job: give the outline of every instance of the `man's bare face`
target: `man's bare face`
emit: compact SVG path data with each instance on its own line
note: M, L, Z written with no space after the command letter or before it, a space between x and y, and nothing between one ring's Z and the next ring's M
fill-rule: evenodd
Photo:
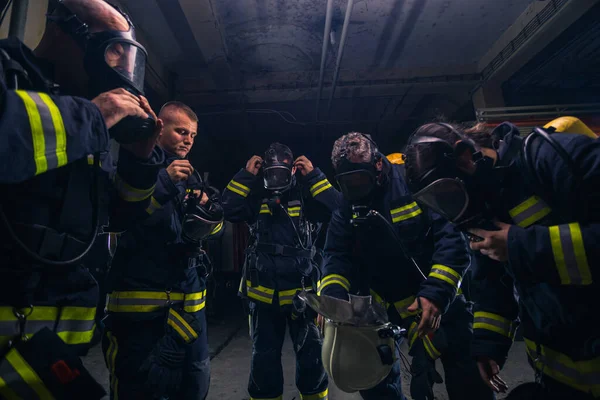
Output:
M164 122L164 126L160 134L158 141L160 146L168 152L176 155L181 158L185 158L191 149L197 132L197 122L189 118L185 113L174 107L169 107L161 113L160 117Z

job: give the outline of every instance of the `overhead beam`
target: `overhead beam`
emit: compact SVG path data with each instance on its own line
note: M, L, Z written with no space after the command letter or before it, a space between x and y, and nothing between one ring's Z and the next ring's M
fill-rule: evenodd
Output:
M233 80L232 70L227 57L227 49L225 40L211 0L179 0L179 4L183 12L212 77L214 88L231 88Z

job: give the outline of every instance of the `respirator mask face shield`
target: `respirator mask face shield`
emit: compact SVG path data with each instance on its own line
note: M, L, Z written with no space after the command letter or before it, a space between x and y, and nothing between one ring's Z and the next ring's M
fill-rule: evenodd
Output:
M128 91L136 96L144 95L144 84L147 53L143 46L136 40L134 27L128 16L117 7L112 5L124 18L129 25L129 31L118 31L112 30L90 33L87 25L83 22L65 6L61 0L52 0L53 12L46 17L50 21L56 23L62 30L73 38L84 52L84 67L89 79L88 88L90 98L96 97L102 93L121 88ZM147 139L154 135L156 121L149 114L146 118L127 116L109 129L111 137L123 144L136 142Z
M368 200L377 186L377 175L378 171L373 163L353 163L344 158L337 169L338 173L335 177L337 183L345 199L352 204L360 204Z
M442 178L435 181L412 195L414 200L424 205L453 223L459 223L466 216L466 212L469 207L469 195L462 180L455 178Z
M200 204L201 196L189 196L186 201L185 207L186 211L182 224L182 236L183 240L189 243L197 243L208 238L212 234L218 232L224 221L224 212L222 207L218 201L220 197L218 190L208 186L205 190L208 196L208 201L204 204Z
M292 183L292 168L288 164L282 163L277 163L263 168L263 177L264 185L265 189L273 191L282 191L286 190L291 187Z

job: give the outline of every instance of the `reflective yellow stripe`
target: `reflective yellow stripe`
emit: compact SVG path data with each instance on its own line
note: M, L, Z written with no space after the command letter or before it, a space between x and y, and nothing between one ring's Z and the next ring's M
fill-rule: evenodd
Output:
M340 275L336 274L331 274L324 277L320 282L318 289L318 293L320 296L321 291L326 287L332 284L338 284L342 286L346 291L350 291L350 284L348 280L344 277Z
M110 344L105 355L105 361L109 370L111 391L115 400L118 400L118 379L115 373L116 367L116 358L118 350L118 345L117 338L108 330L106 334Z
M410 204L391 210L392 222L395 223L403 221L417 216L418 215L422 214L422 211L415 201Z
M265 303L272 304L273 300L274 290L262 286L252 287L251 283L248 279L246 282L247 290L247 295L248 297Z
M287 211L290 216L293 217L299 217L300 215L301 207L297 206L299 207L289 207Z
M250 192L250 188L234 180L231 180L227 186L227 190L228 189L233 192L242 196L243 197L247 197Z
M322 392L310 395L305 395L301 394L301 400L323 400L321 399L327 400L328 398L328 389L327 389Z
M418 310L412 312L407 310L407 309L410 305L414 303L415 299L416 299L414 295L404 299L396 302L394 304L395 309L396 309L400 316L404 319L417 314Z
M525 228L534 224L542 219L549 214L551 211L550 207L537 196L532 196L509 211L509 213L514 223L521 227Z
M149 214L151 214L162 207L162 206L152 195L149 206L146 208L146 212Z
M302 288L297 288L295 289L287 290L278 292L279 302L280 305L285 305L294 303L293 302L293 298L295 297L296 293L303 290Z
M15 349L13 349L7 353L5 357L15 370L23 381L36 393L41 400L53 400L54 398L41 380L37 373L32 368Z
M439 351L433 344L428 336L423 336L423 341L424 347L429 357L433 360L435 360L441 356L441 354Z
M311 186L310 191L312 197L316 197L319 194L326 190L327 190L332 187L332 186L329 181L325 178Z
M225 222L221 222L211 231L210 235L214 235L218 233L222 230L224 223Z
M381 296L372 289L370 289L370 293L373 299L374 300L385 308L387 309L389 305Z
M48 164L46 156L45 141L44 133L42 125L41 117L37 109L35 102L27 92L21 90L17 90L16 93L23 101L28 115L32 137L33 149L34 153L33 155L36 168L35 175L43 173L48 170Z
M260 214L271 214L272 216L272 212L267 204L263 204L261 205Z
M159 311L168 305L167 298L173 303L178 303L184 301L184 293L172 292L167 296L167 292L124 291L122 292L114 292L109 294L107 308L109 312L129 313L146 312L154 312Z
M178 312L171 308L169 311L169 315L167 320L167 324L173 328L180 336L186 343L190 343L198 338L198 334L181 316Z
M57 106L47 94L43 93L38 93L38 94L43 102L47 107L50 113L56 137L55 151L57 160L57 167L61 167L67 164L66 139L66 132L61 114Z
M595 397L600 397L600 357L582 361L575 361L566 355L542 345L539 346L539 351L534 341L525 338L528 355L534 363L535 367L544 374L564 384L586 393L590 393Z
M409 328L407 338L408 336L409 342L409 348L411 348L418 337L417 335L418 331L417 332L418 325L416 322L412 322Z
M552 226L548 228L555 262L560 278L561 284L568 285L590 285L592 282L592 277L584 245L581 229L579 223L572 223L567 225Z
M454 270L446 266L438 264L432 266L431 272L428 274L429 278L434 278L442 280L450 284L455 288L458 289L460 285L462 278L460 274Z
M153 194L155 186L147 189L139 189L134 187L130 185L126 182L116 173L114 181L115 186L120 197L124 200L128 202L137 202L145 200Z
M487 312L478 311L474 313L474 320L473 329L479 329L488 330L500 334L513 340L517 325L500 315Z
M17 396L17 394L11 389L8 386L4 379L0 376L0 395L7 400L21 400L21 397Z

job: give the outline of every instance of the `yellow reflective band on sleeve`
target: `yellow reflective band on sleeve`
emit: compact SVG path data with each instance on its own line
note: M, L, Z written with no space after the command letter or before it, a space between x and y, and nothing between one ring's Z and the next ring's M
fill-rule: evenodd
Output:
M410 219L419 215L422 214L422 211L415 201L410 204L391 210L392 222L395 223Z
M512 339L513 339L517 327L516 324L500 315L492 313L478 311L474 313L474 318L473 329L481 329L491 331Z
M550 208L543 200L536 196L532 196L509 211L509 213L514 223L521 227L525 228L530 226L541 220L551 212Z
M170 308L167 320L167 324L172 327L183 340L187 344L192 342L198 338L198 334L185 320L179 313L172 308Z
M149 214L153 214L154 212L162 207L162 205L152 196L150 200L150 204L149 205L146 209L146 212Z
M332 186L328 180L329 179L324 179L320 181L311 186L310 191L312 197L315 197L324 191L329 189L333 187Z
M432 343L430 338L427 335L423 337L423 341L424 347L429 357L433 360L435 360L442 356L441 355L441 354L437 348Z
M278 292L279 302L279 306L285 305L289 305L293 303L293 299L297 292L299 292L303 290L302 288L297 288L295 289L287 290Z
M130 185L126 182L116 173L114 181L117 191L120 197L124 200L128 202L139 202L145 200L153 194L155 187L154 185L147 189L142 189L136 188Z
M192 313L197 312L205 308L206 302L206 290L203 291L184 295L184 304L183 302L185 312Z
M67 143L66 132L61 114L57 106L47 94L17 90L15 93L23 100L29 120L32 136L33 155L36 168L35 175L43 173L50 169L58 168L67 164Z
M39 376L15 348L13 348L6 354L5 359L12 367L15 373L11 374L12 382L8 381L7 384L14 390L21 389L18 391L23 391L30 389L38 396L32 398L38 398L42 400L54 400L54 398ZM31 398L32 392L29 396L23 398ZM28 387L24 389L23 384Z
M210 235L214 235L220 232L222 229L224 225L224 222L220 222L210 233Z
M252 287L251 282L247 280L246 282L247 290L247 296L253 299L264 303L271 304L273 303L274 290L262 286Z
M323 289L328 286L333 284L337 284L343 287L346 291L350 291L350 284L348 280L344 277L340 275L336 274L330 274L321 279L320 284L318 288L318 295L320 295Z
M289 207L287 210L289 216L294 217L300 217L300 215L301 207L297 206L299 207Z
M327 400L328 398L328 389L325 389L325 390L319 393L308 395L301 394L301 400Z
M259 214L268 214L272 215L272 212L269 207L268 204L262 204L260 210Z
M105 332L109 342L108 350L105 355L105 361L109 372L111 392L113 392L114 400L118 400L118 379L115 373L116 362L116 358L118 350L118 345L117 338L109 331Z
M417 314L419 310L413 311L409 311L407 310L409 306L413 304L416 299L415 295L404 299L396 302L395 301L394 306L397 311L402 319L404 319Z
M454 288L458 290L462 279L461 275L453 269L443 265L435 264L432 268L429 274L429 278L434 278L445 281L453 286Z
M535 342L524 337L528 355L534 364L535 368L542 373L562 383L585 393L591 393L593 397L600 397L600 357L596 357L591 359L580 361L575 361L566 355L542 345L537 346Z
M548 228L555 262L560 278L561 284L566 285L588 285L592 284L592 276L588 262L581 230L579 223L572 223L567 225L552 226Z
M418 332L417 330L418 326L417 322L412 322L409 328L408 332L407 337L409 341L409 348L412 348L413 344L417 340L418 336L417 334Z
M226 188L235 193L238 194L243 197L247 197L248 196L250 192L250 188L232 179L229 183Z

